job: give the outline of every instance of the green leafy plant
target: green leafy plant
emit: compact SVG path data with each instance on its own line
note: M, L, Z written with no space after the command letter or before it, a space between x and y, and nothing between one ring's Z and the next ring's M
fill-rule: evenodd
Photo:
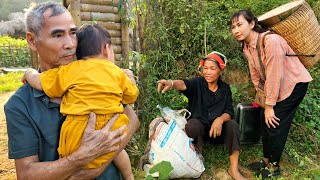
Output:
M10 72L12 73L2 74L0 76L0 93L8 92L17 90L22 84L21 80L21 76L22 78L24 72Z
M9 36L4 36L0 37L0 67L26 67L30 66L30 60L29 62L30 56L29 51L27 43L25 39L19 39L13 38Z
M175 109L186 108L187 102L183 95L176 91L170 90L164 94L158 94L157 89L157 81L161 79L180 79L191 78L197 75L196 72L199 60L204 57L206 53L216 50L226 55L228 59L228 67L224 73L224 80L230 84L233 95L234 105L240 102L252 102L254 93L252 83L248 80L249 74L248 66L240 45L232 35L229 22L233 13L241 9L250 9L258 16L282 4L289 2L291 0L259 0L255 1L247 0L223 0L219 1L183 0L172 1L168 0L161 0L157 1L145 0L147 16L144 17L145 26L144 33L145 60L140 64L139 73L139 88L141 89L138 110L141 123L141 128L137 135L142 146L138 146L141 155L144 151L144 145L148 138L148 125L159 113L155 106L159 104L165 105ZM319 68L315 67L310 71L314 79L309 85L308 93L297 112L292 130L290 132L285 154L286 160L292 159L292 161L296 166L287 173L292 174L297 173L302 174L304 168L308 167L315 168L304 158L306 157L313 160L319 157L319 147L320 139L319 120L320 114L319 103L319 76ZM228 161L227 156L224 157L225 150L219 146L215 147L210 146L209 150L205 150L204 156L206 160L205 167L211 167L218 164L224 167L228 166ZM243 154L245 155L240 155L240 163L245 167L247 162L262 156L262 147L244 147ZM310 5L318 12L319 6L319 2L314 0L310 0ZM215 154L222 154L216 158ZM295 150L289 152L288 148ZM299 166L300 162L305 166ZM311 176L303 174L308 178Z
M313 81L309 83L309 85L307 93L297 112L296 118L297 122L305 125L307 123L310 128L320 130L320 124L319 120L320 114L320 91L319 93L320 85L320 77L319 79L320 73L320 65L319 63L308 72L310 72L312 77L313 77Z
M156 172L159 172L159 178L157 179L161 180L165 180L169 179L169 176L173 169L174 169L171 164L170 162L166 161L161 161L161 162L157 164L150 169L149 173L152 174ZM155 178L150 175L149 174L146 178L146 180L154 180Z

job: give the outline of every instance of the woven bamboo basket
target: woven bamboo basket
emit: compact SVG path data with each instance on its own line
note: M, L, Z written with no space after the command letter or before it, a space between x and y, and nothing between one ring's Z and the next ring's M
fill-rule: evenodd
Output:
M308 70L310 68L320 60L319 56L311 57L302 55L315 55L320 53L320 26L312 9L304 0L299 0L301 1L296 1L286 4L268 12L258 18L261 24L268 26L274 31L283 37L298 56L300 60Z

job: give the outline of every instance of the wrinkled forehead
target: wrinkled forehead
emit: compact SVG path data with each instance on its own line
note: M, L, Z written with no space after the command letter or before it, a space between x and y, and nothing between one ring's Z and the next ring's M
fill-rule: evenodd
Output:
M52 16L52 13L50 9L48 9L44 14L44 27L46 30L61 29L67 31L71 29L76 28L76 26L72 17L70 13L67 11L58 15L56 15Z
M58 21L67 20L72 20L73 22L73 19L69 11L67 11L57 14L53 14L53 10L49 8L43 13L43 15L45 22L48 21L52 20L56 20L57 19Z

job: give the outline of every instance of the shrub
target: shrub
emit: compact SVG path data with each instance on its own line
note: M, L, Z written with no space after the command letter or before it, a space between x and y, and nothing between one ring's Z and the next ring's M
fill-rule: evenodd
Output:
M21 80L21 76L22 78L24 72L10 72L12 73L2 74L0 76L0 93L8 92L17 90L22 84Z
M201 0L189 1L182 0L174 1L167 0L155 1L147 1L148 13L145 32L146 60L142 66L141 81L141 96L139 106L141 110L141 115L142 123L148 124L154 118L157 113L155 109L157 104L165 104L175 109L186 107L186 101L180 93L171 91L165 94L158 94L156 90L158 86L156 82L160 79L168 79L189 78L195 76L196 69L199 59L205 56L205 53L214 50L224 53L229 58L229 66L225 76L229 83L228 72L238 69L246 73L244 76L248 77L248 68L246 65L247 61L243 57L241 48L238 42L232 36L230 26L228 22L234 12L241 9L249 8L258 15L263 13L281 4L288 2L288 0L272 0L264 1L260 0L254 2L247 0L235 3L231 0L213 1L199 1ZM236 102L242 101L244 97L246 101L251 100L246 92L248 87L251 87L248 81L233 87ZM206 38L206 52L204 49L204 38ZM144 128L148 128L145 124Z
M26 40L24 39L16 39L9 36L4 36L0 37L0 67L24 67L29 66L30 62L30 56L29 51Z
M199 59L205 56L205 54L213 50L219 51L226 55L229 61L227 70L224 74L226 81L230 83L235 103L253 101L252 83L248 80L249 74L247 63L243 55L240 45L232 36L228 22L232 14L241 9L250 9L257 15L261 15L275 7L290 1L288 0L259 0L255 1L247 0L240 1L228 0L215 1L187 0L180 0L174 1L166 0L154 1L146 0L147 8L147 12L144 37L145 53L145 60L141 65L139 76L140 79L139 86L141 90L138 108L141 122L141 127L137 136L141 139L139 148L140 152L144 152L144 145L147 139L148 125L152 119L159 115L159 111L155 108L157 104L167 105L173 109L178 109L186 107L186 99L178 92L170 90L165 94L157 94L157 81L161 79L178 79L189 78L194 76ZM293 125L293 133L288 137L293 139L289 144L288 148L294 148L293 153L289 153L289 157L296 158L295 152L304 153L303 147L307 147L308 153L319 148L319 120L320 114L319 103L319 66L310 71L315 79L310 85L308 94L299 109L295 118L297 123ZM319 13L319 1L311 0L309 2ZM305 130L299 128L302 124L309 130ZM236 81L234 80L237 74L240 76ZM206 51L204 47L205 37L206 39ZM309 136L305 136L310 132L314 132ZM307 138L297 139L297 137L305 137ZM296 139L300 141L294 141Z
M293 130L290 137L296 142L304 142L295 148L297 148L303 153L307 152L309 153L320 154L320 123L319 119L320 115L320 90L319 92L320 86L320 63L319 63L309 71L313 77L313 81L309 83L308 91L304 99L300 105L296 113L295 118L294 124L297 124L293 127L294 131Z

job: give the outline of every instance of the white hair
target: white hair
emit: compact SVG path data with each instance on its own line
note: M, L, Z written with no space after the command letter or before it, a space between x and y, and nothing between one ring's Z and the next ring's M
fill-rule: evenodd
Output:
M29 32L33 32L38 37L40 37L40 31L42 30L44 23L44 17L43 15L46 10L51 9L51 13L50 17L59 15L67 11L67 9L63 6L57 3L53 2L42 2L44 3L35 4L37 3L32 3L26 13L26 30Z

